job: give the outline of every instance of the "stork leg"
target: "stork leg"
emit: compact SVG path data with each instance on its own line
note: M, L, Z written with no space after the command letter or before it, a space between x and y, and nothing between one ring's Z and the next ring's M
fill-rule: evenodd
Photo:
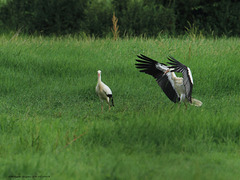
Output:
M180 108L181 102L179 102L178 105L178 110Z
M109 112L111 110L111 106L109 104Z
M184 101L184 104L187 110L187 105Z

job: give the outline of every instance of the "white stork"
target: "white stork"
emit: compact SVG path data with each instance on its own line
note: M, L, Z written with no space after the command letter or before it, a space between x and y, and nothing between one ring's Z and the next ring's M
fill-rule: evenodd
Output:
M188 101L191 105L200 106L202 105L202 102L196 99L192 98L192 94L193 82L192 74L190 68L189 68L170 56L169 55L168 60L171 61L167 63L171 65L172 66L167 66L166 64L162 63L160 63L152 59L141 54L142 55L137 57L141 59L142 60L136 59L136 61L140 63L135 63L136 67L137 68L141 70L139 71L153 76L156 80L158 84L162 89L169 99L175 103L180 102L184 102L184 103L187 109L186 101L187 103ZM181 72L183 76L184 77L177 77L175 73L173 72Z
M111 106L114 106L113 100L112 93L111 89L105 84L101 81L101 72L100 70L96 71L98 72L98 82L96 86L96 92L98 95L100 99L101 103L101 109L103 112L103 101L105 100L109 106L109 111L111 108ZM111 103L110 101L111 99Z

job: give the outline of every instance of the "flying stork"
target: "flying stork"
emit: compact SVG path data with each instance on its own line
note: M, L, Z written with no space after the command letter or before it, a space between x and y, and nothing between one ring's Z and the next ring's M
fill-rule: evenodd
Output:
M103 112L103 101L106 101L109 106L109 111L111 108L111 106L114 106L113 100L112 93L111 89L105 84L101 81L101 70L96 71L98 72L98 82L96 86L96 92L99 97L99 98L101 102L101 109Z
M180 102L184 102L184 103L187 109L187 104L185 103L189 102L191 105L200 106L202 105L202 102L196 99L192 98L193 79L192 74L190 68L181 63L169 55L168 60L171 62L168 62L169 66L163 63L160 63L148 57L141 54L136 61L139 62L135 64L137 68L141 70L139 71L153 76L156 80L158 84L166 95L171 101L175 103ZM178 72L182 73L183 77L177 77L175 73L173 72Z

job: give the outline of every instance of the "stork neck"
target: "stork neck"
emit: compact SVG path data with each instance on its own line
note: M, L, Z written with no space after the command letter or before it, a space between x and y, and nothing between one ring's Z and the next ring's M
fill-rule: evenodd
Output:
M101 75L102 74L98 73L98 82L101 82Z

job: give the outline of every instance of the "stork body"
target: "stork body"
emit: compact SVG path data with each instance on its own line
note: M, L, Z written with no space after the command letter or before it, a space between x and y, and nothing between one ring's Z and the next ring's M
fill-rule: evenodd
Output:
M98 82L96 86L96 92L98 95L101 102L101 109L103 112L103 101L106 101L109 107L109 111L111 108L111 106L114 106L113 100L112 93L111 89L105 84L101 81L101 72L102 71L98 70Z
M136 68L140 69L140 71L153 76L156 80L158 84L162 89L169 99L175 103L180 102L184 102L185 106L187 107L186 103L188 102L193 105L197 106L201 106L202 102L193 98L192 99L191 93L192 95L193 81L192 74L190 68L189 68L178 61L172 57L168 57L169 62L167 63L171 65L172 66L169 66L163 63L160 63L154 60L143 55L139 56L138 56L141 60L137 59ZM183 77L177 77L175 73L173 72L181 72L183 75Z

